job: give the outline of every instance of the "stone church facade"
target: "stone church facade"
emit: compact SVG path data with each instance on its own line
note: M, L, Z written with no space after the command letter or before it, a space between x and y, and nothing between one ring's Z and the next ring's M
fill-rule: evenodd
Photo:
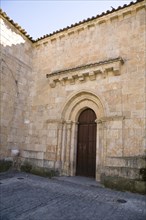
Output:
M29 162L35 167L58 170L61 175L73 176L78 175L93 177L107 186L140 192L145 192L146 146L146 72L146 5L144 0L137 1L83 21L38 39L34 40L17 24L12 21L5 13L1 11L1 124L1 159L7 159L12 157L12 150L18 149L21 163Z

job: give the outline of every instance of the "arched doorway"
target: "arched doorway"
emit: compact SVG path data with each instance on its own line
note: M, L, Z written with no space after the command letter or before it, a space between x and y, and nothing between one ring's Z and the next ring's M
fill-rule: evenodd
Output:
M81 90L81 91L76 92L70 96L68 98L64 104L64 105L61 112L62 112L61 116L62 120L59 126L58 127L58 158L60 154L61 168L62 175L66 175L71 176L79 175L77 171L78 171L77 162L77 152L78 138L78 134L79 118L83 111L89 109L97 116L94 116L96 122L93 121L93 125L94 124L96 128L95 132L96 152L94 155L94 163L95 161L95 156L96 158L96 165L95 172L93 172L92 176L96 176L96 180L100 181L100 166L102 165L103 161L103 156L104 152L103 145L103 130L101 129L102 123L100 123L100 119L104 117L105 117L104 107L98 95L90 91Z
M76 171L76 175L91 177L95 177L96 169L96 125L95 121L96 119L96 115L94 111L92 109L88 108L87 108L80 113L78 121L79 122L78 127L77 147L77 152Z

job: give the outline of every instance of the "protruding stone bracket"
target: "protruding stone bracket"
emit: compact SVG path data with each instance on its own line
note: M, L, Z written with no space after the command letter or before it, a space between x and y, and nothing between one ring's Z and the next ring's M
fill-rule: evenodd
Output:
M96 79L96 73L94 71L89 73L89 78L91 81Z
M102 78L106 78L108 76L108 72L111 71L113 72L113 76L117 76L121 74L121 67L124 63L123 59L120 57L118 57L118 58L106 60L107 61L102 61L97 63L93 63L82 66L80 66L70 69L62 70L50 73L51 74L46 74L46 76L49 80L50 87L53 88L55 87L57 82L59 82L62 84L60 85L65 85L67 83L74 84L78 81L79 82L85 82L87 79L92 81L95 80L96 80L96 76L100 74Z
M70 82L70 84L75 84L75 80L73 76L69 76L68 79Z
M50 79L49 83L51 88L53 88L57 85L56 84L55 80Z

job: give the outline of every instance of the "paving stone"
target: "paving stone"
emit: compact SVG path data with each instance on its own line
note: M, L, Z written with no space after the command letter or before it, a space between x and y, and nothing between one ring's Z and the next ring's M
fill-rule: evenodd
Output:
M144 220L146 217L146 213L145 209L146 205L146 197L143 195L135 194L127 192L122 192L109 189L97 186L88 185L90 179L81 179L81 185L79 181L80 177L77 177L77 181L75 181L75 176L71 182L71 176L68 182L67 176L64 180L58 178L56 179L49 179L29 174L14 172L12 173L6 173L0 174L1 182L0 187L1 195L0 206L1 220L27 220L25 219L34 220L59 220L84 220L112 220ZM125 199L125 203L121 202Z

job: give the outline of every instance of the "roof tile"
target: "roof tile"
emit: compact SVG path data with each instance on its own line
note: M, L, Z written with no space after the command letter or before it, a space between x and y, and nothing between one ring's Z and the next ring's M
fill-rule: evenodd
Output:
M137 3L145 1L146 0L138 0L135 2L130 2L129 4L125 4L122 6L120 6L116 9L112 7L112 9L110 10L105 11L107 12L102 12L102 13L95 16L93 16L90 18L88 18L78 22L79 23L71 24L71 25L53 32L53 33L48 34L41 36L43 37L38 38L35 40L28 34L27 33L24 29L20 28L22 27L20 26L7 16L7 14L0 9L0 15L1 15L6 19L14 26L26 37L31 41L34 42L38 42L38 41L51 36L56 34L62 32L71 28L87 22L98 18L101 17L105 16L109 14L120 10L130 6L133 5L137 4Z

